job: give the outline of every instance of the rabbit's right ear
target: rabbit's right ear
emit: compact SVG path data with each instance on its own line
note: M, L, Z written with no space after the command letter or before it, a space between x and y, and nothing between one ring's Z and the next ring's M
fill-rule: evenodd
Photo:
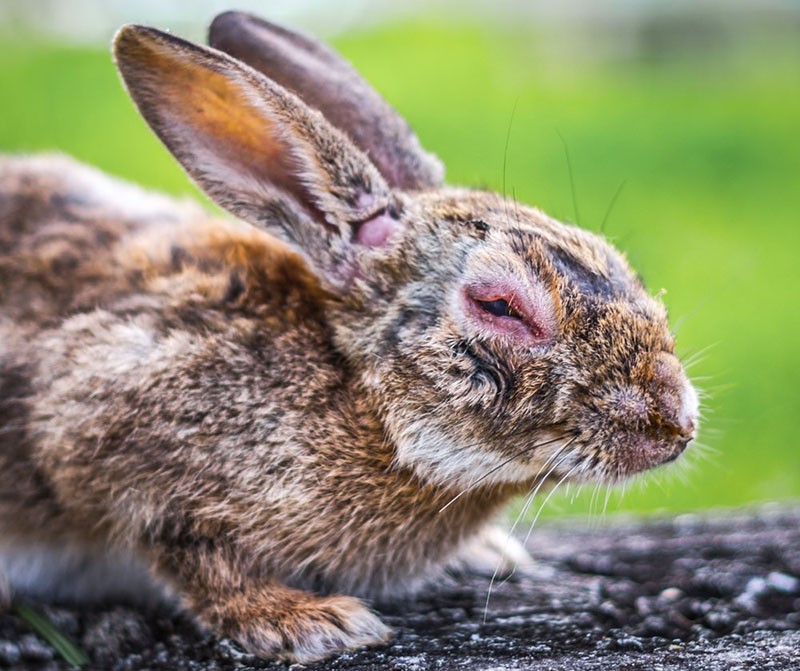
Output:
M129 92L146 121L190 175L219 204L246 221L275 233L302 252L328 289L338 292L349 290L355 277L368 279L361 265L366 257L383 253L402 223L392 214L390 187L369 159L341 132L293 94L236 59L214 49L202 47L151 28L129 25L120 29L114 41L115 60Z
M344 131L357 146L365 152L390 184L401 189L423 189L441 186L445 170L439 159L424 150L408 124L346 60L325 44L246 13L232 11L221 14L214 19L209 30L209 44L246 63L296 94L312 107L319 109L333 125Z

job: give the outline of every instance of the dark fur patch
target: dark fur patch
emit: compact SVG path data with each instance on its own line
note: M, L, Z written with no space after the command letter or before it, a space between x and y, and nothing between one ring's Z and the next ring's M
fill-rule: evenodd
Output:
M7 357L2 357L0 361L0 426L2 430L0 434L0 444L3 448L3 453L7 455L9 451L24 443L22 439L25 421L28 415L27 398L33 393L30 380L33 371L27 366L13 361Z
M232 273L230 277L229 284L223 299L223 303L234 303L244 294L246 287L240 276L236 273Z
M622 287L609 278L591 271L577 259L562 249L549 247L552 262L560 274L567 278L569 282L576 286L580 294L595 296L604 300L609 300L622 293Z
M170 249L170 262L172 270L176 272L182 270L184 266L190 262L190 255L183 247L176 245L172 245Z
M0 505L8 503L13 507L21 506L26 510L49 510L51 515L57 515L58 507L47 480L34 463L29 452L29 445L27 422L30 412L27 399L33 394L31 382L33 371L30 366L16 362L7 357L0 357ZM19 487L21 482L28 483L24 488Z
M513 392L515 385L515 378L513 372L505 362L492 355L489 351L478 343L470 343L462 339L450 349L455 355L465 357L471 364L471 370L469 376L474 386L481 387L488 384L496 391L498 402L506 402Z

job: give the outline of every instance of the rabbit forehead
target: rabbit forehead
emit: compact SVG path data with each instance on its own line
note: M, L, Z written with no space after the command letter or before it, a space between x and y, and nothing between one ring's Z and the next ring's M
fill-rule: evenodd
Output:
M597 234L557 221L536 208L518 203L494 193L452 188L430 192L419 202L420 208L415 214L433 224L433 235L452 235L472 239L473 252L485 257L494 256L494 269L520 273L522 267L555 283L559 276L568 281L582 293L600 296L605 299L616 297L637 298L644 295L642 283L630 267L624 255Z

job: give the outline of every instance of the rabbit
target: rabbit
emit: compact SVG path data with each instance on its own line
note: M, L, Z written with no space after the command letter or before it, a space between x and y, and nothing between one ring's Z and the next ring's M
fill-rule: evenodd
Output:
M124 84L143 118L195 182L234 219L207 213L197 205L141 190L63 156L3 157L0 165L0 546L8 551L63 557L133 558L204 626L264 658L304 663L388 641L391 633L371 606L407 597L441 581L453 566L482 567L525 561L525 549L493 524L511 497L566 481L618 482L678 458L697 433L698 398L678 359L663 303L649 294L622 254L602 238L491 192L443 185L442 162L423 149L407 123L332 48L248 14L228 12L214 19L208 48L146 26L126 25L114 36L113 53Z

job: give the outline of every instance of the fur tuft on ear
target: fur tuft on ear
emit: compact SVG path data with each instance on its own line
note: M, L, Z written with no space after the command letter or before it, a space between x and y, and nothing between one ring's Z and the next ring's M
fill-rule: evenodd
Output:
M407 123L345 59L323 43L245 13L228 11L216 17L210 26L209 44L243 61L296 94L312 107L320 110L331 123L345 132L357 146L366 152L388 182L401 189L423 189L441 186L444 174L443 165L435 156L423 150L417 137Z
M385 218L390 202L390 189L376 167L343 133L329 124L319 111L310 108L295 95L229 55L210 48L199 46L151 28L131 25L121 28L114 40L114 56L126 87L145 120L190 175L220 205L250 223L271 230L304 253L327 287L343 291L358 272L356 266L361 248L389 245L392 235L360 235L359 227Z

